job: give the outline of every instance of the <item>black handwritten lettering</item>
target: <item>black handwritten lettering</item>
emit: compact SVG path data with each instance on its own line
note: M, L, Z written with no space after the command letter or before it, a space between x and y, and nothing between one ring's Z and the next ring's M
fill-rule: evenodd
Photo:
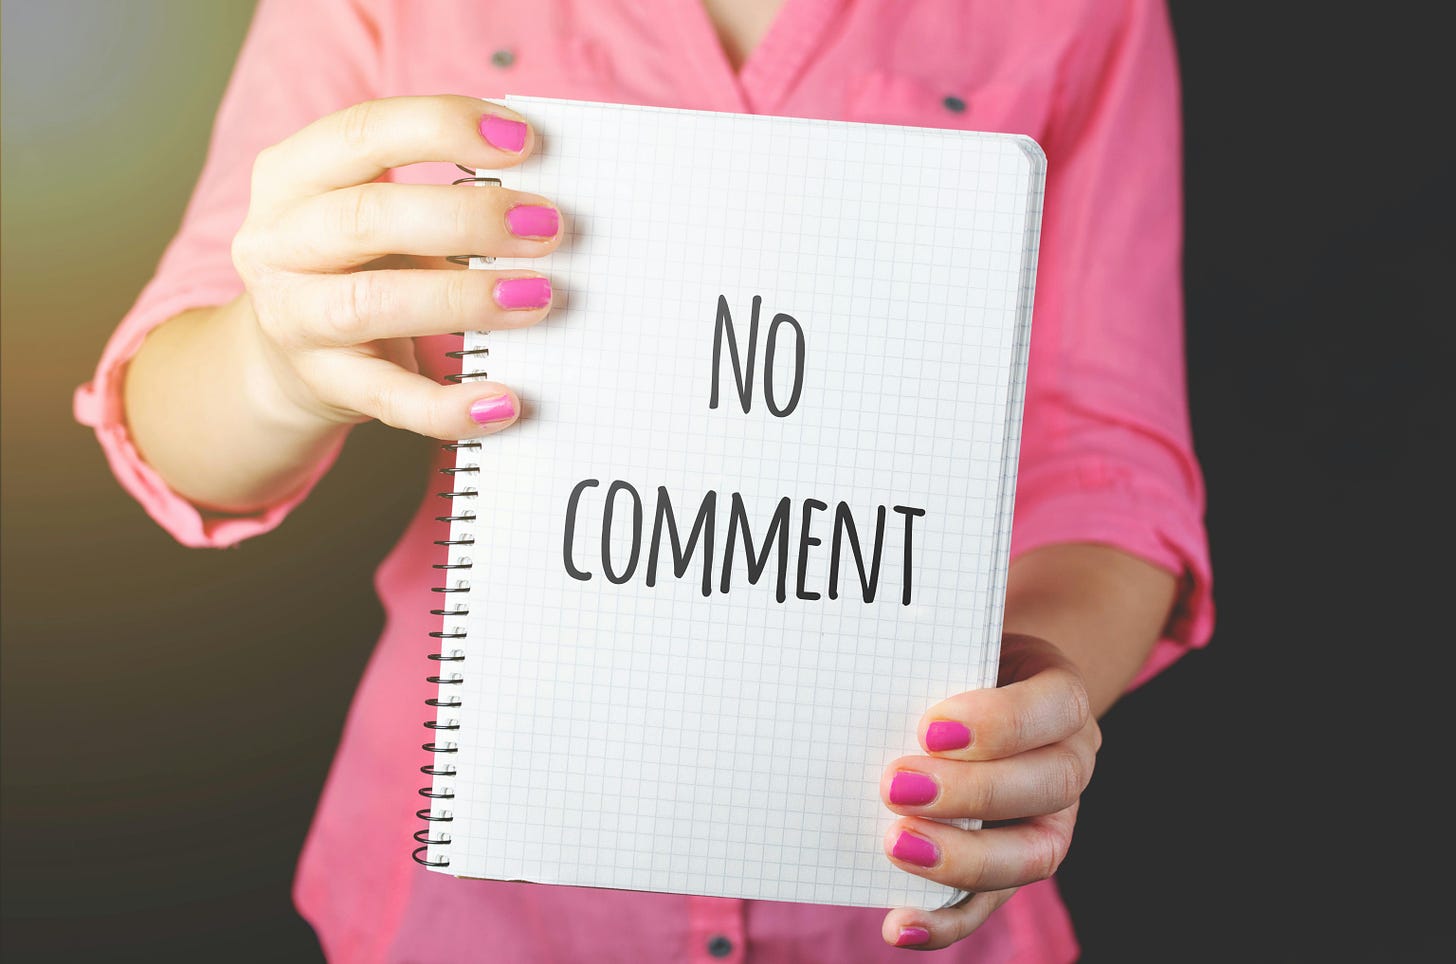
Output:
M717 409L719 404L719 387L723 339L726 335L736 385L743 413L750 413L752 398L752 382L755 363L761 302L761 296L753 297L746 362L741 359L733 321L726 297L721 295L718 300L713 347L712 372L709 409Z
M802 395L806 354L806 345L804 332L798 321L788 314L780 313L775 315L768 329L764 369L765 377L764 383L766 404L776 417L788 417L796 408ZM791 325L795 333L795 364L792 391L787 405L782 409L777 406L774 388L776 371L775 362L778 328L785 323Z
M902 605L906 606L910 605L912 594L912 578L911 573L913 550L913 518L926 515L926 509L895 505L892 510L905 516L905 525Z
M813 511L828 509L827 503L813 499L806 499L803 504L803 513L800 529L796 585L796 597L802 600L816 600L820 598L820 592L811 592L806 589L806 579L810 547L822 545L822 540L810 534Z
M602 526L602 559L605 575L611 583L620 585L628 581L635 571L640 556L643 515L643 507L638 491L628 483L618 480L609 486L606 498ZM620 575L614 571L612 561L611 540L614 509L617 493L622 491L630 492L632 502L632 536L631 551L626 568Z
M783 418L793 413L802 398L806 361L806 337L802 325L791 314L776 313L767 329L763 376L765 399L770 412L777 417ZM745 351L741 351L737 332L726 296L719 295L715 317L709 409L719 408L724 343L725 339L741 408L745 415L751 411L754 388L753 383L757 355L762 296L754 296L751 303L751 315ZM778 403L776 359L780 329L786 325L792 328L794 337L793 381L787 403L781 407Z
M781 499L763 538L762 551L755 557L745 506L741 495L735 491L732 496L729 522L721 580L721 592L726 594L730 588L733 553L738 530L742 527L749 583L755 585L765 569L775 536L777 533L779 558L776 598L781 604L786 598L788 518L792 501L787 496Z
M568 499L564 531L563 558L565 569L572 578L582 581L591 580L591 573L581 570L573 564L572 552L580 497L586 488L599 486L600 481L596 479L587 479L575 485Z
M709 491L702 501L688 537L686 548L682 547L667 487L659 486L646 574L646 586L655 587L661 537L665 521L671 544L674 575L680 579L686 574L691 557L700 537L703 541L703 572L701 592L704 597L710 596L712 585L712 561L714 530L717 501L717 492Z
M863 554L852 512L847 504L841 501L836 507L834 528L832 540L828 595L831 600L838 599L839 570L842 537L847 536L859 575L864 603L874 602L878 586L886 516L884 505L878 506L874 542L869 573L865 570Z
M787 496L777 499L756 544L750 519L757 518L740 492L728 496L727 534L720 551L717 546L719 492L710 489L700 500L685 540L667 486L658 486L643 580L651 588L670 567L662 562L664 541L671 555L670 573L677 579L685 579L697 558L701 559L700 591L705 598L714 591L714 565L722 565L716 589L726 595L733 587L735 557L741 540L748 583L757 586L772 564L775 599L780 603L788 601L791 559L794 565L793 596L804 602L840 599L839 584L846 548L854 556L863 602L874 603L881 576L888 506L876 506L873 544L868 563L853 511L845 501L835 505L827 575L822 589L811 585L810 570L816 553L827 541L814 533L815 513L830 509L826 502L811 497L797 502ZM614 585L623 585L638 573L644 534L645 509L637 488L623 479L610 482L603 501L594 504L601 515L601 558L605 577ZM585 490L602 485L599 479L586 479L576 485L568 496L562 558L567 573L575 580L588 581L594 575L578 566L572 550ZM924 508L895 505L892 510L905 518L901 604L909 605L913 597L913 519L927 515ZM619 513L621 497L631 501L630 547L624 564L619 550L614 553L614 536L625 513ZM795 510L801 514L796 526L790 520ZM797 542L791 552L791 536Z

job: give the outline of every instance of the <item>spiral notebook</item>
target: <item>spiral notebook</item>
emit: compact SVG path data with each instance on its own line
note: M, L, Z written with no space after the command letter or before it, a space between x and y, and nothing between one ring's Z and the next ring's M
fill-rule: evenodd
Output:
M460 378L486 377L514 386L525 402L521 422L495 437L451 445L449 537L440 539L435 713L416 861L455 876L845 905L941 907L962 895L891 865L881 841L893 818L877 790L886 764L917 749L917 720L941 698L994 683L1002 618L1044 173L1041 149L1022 136L509 97L504 103L528 116L541 134L539 152L515 169L465 179L482 191L499 182L558 202L568 234L557 252L539 261L472 260L473 268L532 267L552 278L556 300L547 321L532 329L466 333Z

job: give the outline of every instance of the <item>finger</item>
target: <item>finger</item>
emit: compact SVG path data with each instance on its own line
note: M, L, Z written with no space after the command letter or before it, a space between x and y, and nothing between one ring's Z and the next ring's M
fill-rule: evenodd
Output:
M1003 758L1065 740L1085 727L1091 719L1090 701L1080 674L1054 647L1039 640L1011 646L1009 657L1017 675L1003 675L1003 680L1011 680L998 687L961 693L933 706L920 721L920 741L928 753L964 760L986 760Z
M553 291L549 279L528 271L445 271L407 270L356 271L349 274L307 277L296 285L291 297L302 326L290 336L300 346L355 346L379 339L423 336L465 330L496 330L526 327L540 322L549 311Z
M561 234L561 213L546 198L502 188L479 189L454 186L379 183L352 187L307 200L284 213L268 230L268 237L256 253L276 267L298 271L338 271L363 265L386 255L443 256L470 253L502 257L539 257L555 249Z
M1073 739L1001 760L969 762L922 756L903 757L892 764L881 778L881 796L889 808L898 813L945 819L960 818L1003 820L1054 813L1070 806L1082 795L1091 777L1096 756L1089 739Z
M386 98L364 102L323 117L258 155L254 168L252 193L254 204L274 205L348 186L371 182L391 168L425 161L450 162L472 169L512 167L531 154L536 138L524 116L497 104L465 96L441 95Z
M1076 810L1075 805L1054 814L1032 817L1012 823L973 830L918 817L904 817L897 820L884 837L884 847L891 860L902 869L946 885L973 892L988 891L1020 886L1050 877L1060 865L1070 845Z
M941 949L967 937L982 925L992 913L1008 900L1015 892L1014 888L997 891L977 893L951 907L930 911L911 908L896 908L888 913L882 925L882 938L893 946L925 950Z
M403 369L384 359L355 353L332 350L317 352L314 387L323 401L342 410L356 412L393 426L446 441L496 433L514 423L522 410L518 397L503 384L475 381L443 386L427 377Z

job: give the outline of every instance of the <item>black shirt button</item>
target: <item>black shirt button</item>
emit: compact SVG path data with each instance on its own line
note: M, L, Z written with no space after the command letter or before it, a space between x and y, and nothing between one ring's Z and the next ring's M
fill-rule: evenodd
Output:
M947 95L942 101L944 108L953 113L961 113L965 112L967 108L967 104L965 100L955 95Z
M708 952L712 957L721 958L729 956L733 951L733 944L727 937L720 935L714 935L707 941L707 948Z
M511 67L515 61L515 52L508 48L502 48L495 50L491 56L491 61L494 66L502 69Z

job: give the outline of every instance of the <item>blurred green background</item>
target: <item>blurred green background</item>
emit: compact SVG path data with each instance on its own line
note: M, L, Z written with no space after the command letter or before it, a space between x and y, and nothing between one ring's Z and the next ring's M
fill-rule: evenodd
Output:
M71 421L71 393L90 376L106 337L137 295L177 225L204 158L211 120L251 16L253 3L174 0L16 0L3 4L3 234L0 251L3 266L0 491L3 495L3 937L6 960L311 960L319 957L310 929L292 911L289 892L293 863L334 748L347 703L382 619L370 586L373 566L397 536L417 497L429 447L422 441L367 425L347 445L343 464L369 464L373 488L343 486L336 471L280 532L224 552L187 550L175 545L116 485L89 430ZM401 806L411 806L413 784L402 784Z

